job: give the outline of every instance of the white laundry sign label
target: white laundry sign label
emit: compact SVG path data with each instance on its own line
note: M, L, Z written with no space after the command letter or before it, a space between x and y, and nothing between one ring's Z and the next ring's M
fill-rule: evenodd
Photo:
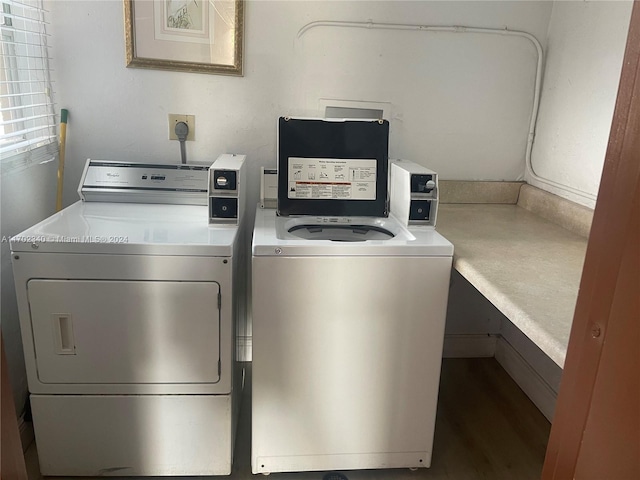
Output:
M333 199L346 200L376 200L376 171L377 161L373 159L337 159L289 157L288 168L288 199L316 199L329 200Z

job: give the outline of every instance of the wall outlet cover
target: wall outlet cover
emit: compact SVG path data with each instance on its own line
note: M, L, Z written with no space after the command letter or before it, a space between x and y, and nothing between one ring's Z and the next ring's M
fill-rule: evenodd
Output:
M184 122L189 126L189 130L186 141L195 141L195 115L175 114L168 114L168 120L169 140L178 140L178 139L175 133L175 125L179 122Z

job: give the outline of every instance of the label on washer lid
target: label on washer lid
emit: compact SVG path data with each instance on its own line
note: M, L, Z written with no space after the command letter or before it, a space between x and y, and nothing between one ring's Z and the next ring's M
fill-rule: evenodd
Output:
M353 200L376 200L376 159L346 159L288 157L288 199Z

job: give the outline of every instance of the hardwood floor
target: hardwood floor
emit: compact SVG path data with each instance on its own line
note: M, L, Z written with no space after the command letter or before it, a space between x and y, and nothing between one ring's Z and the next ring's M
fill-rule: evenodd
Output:
M347 471L343 473L351 480L402 480L406 479L455 480L539 480L550 430L550 424L495 360L496 359L444 359L443 363L432 466L428 469L422 469L413 472L407 469L393 470ZM233 473L228 480L245 480L262 477L252 475L250 469L250 391L243 399ZM321 480L325 472L270 474L269 480ZM36 448L32 447L27 453L27 463L30 480L42 478L38 473Z

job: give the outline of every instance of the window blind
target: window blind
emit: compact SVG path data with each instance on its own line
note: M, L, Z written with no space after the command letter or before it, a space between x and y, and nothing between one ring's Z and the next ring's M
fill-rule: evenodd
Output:
M45 161L54 157L57 151L57 131L49 62L48 34L46 30L45 12L42 0L0 0L1 63L0 76L0 158L3 168L8 165L15 166Z

